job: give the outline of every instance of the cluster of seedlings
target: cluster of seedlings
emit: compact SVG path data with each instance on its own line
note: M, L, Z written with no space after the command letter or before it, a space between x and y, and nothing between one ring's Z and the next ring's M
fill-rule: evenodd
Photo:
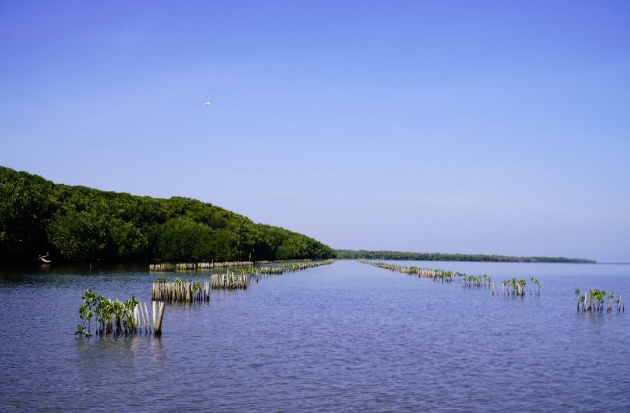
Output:
M113 336L138 334L142 333L160 335L164 309L164 303L152 302L152 324L146 304L139 301L133 296L124 302L116 301L106 298L96 292L88 289L82 296L83 301L79 309L80 322L77 326L76 335L88 337L92 335L91 326L92 317L95 319L95 334L100 336L113 335Z
M492 291L494 295L494 286L493 288L491 277L484 274L476 276L472 275L467 275L458 272L455 274L462 277L462 283L467 287L472 287L483 288L492 287Z
M604 307L606 295L606 291L596 289L590 290L581 294L580 289L575 289L575 294L577 298L577 312L604 312ZM625 312L625 307L622 298L622 293L615 301L617 313ZM608 304L605 311L610 314L613 310L613 304L614 294L611 290L608 294Z
M514 278L510 280L504 280L502 283L502 295L509 295L524 296L526 295L526 291L525 287L527 283L525 279L520 279ZM530 292L531 295L531 289Z

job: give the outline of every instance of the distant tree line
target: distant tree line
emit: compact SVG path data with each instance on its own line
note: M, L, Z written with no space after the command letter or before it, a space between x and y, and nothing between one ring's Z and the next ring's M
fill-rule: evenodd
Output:
M490 262L538 262L561 263L597 263L593 260L577 258L551 257L520 257L496 255L472 254L421 253L392 251L344 250L339 249L335 250L338 259L359 259L402 260L431 261L467 261Z
M254 223L247 218L211 204L188 198L174 197L169 199L135 196L125 193L107 192L85 187L56 184L39 176L0 166L0 264L33 262L39 255L49 253L52 260L71 262L153 260L182 261L232 261L257 260L320 259L335 258L335 252L329 247L309 237L277 227Z

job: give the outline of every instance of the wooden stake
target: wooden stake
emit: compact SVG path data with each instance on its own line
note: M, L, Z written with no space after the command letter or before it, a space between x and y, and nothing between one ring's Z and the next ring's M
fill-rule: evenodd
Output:
M163 316L165 306L165 302L160 302L158 318L157 323L155 326L154 330L154 334L159 335L161 335L161 327Z

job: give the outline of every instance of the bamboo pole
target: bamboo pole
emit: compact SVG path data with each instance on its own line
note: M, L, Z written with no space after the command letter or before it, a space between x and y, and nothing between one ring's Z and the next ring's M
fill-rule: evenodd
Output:
M157 335L161 335L161 328L165 304L164 302L160 302L158 318L154 328L154 334Z
M150 320L148 310L145 302L144 304L143 302L144 308L146 319L146 325L144 326L149 326L149 331L151 326L150 324Z

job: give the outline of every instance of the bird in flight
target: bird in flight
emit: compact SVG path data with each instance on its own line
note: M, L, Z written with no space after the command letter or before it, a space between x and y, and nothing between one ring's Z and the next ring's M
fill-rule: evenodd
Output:
M209 102L205 102L205 106L209 106L212 104Z

